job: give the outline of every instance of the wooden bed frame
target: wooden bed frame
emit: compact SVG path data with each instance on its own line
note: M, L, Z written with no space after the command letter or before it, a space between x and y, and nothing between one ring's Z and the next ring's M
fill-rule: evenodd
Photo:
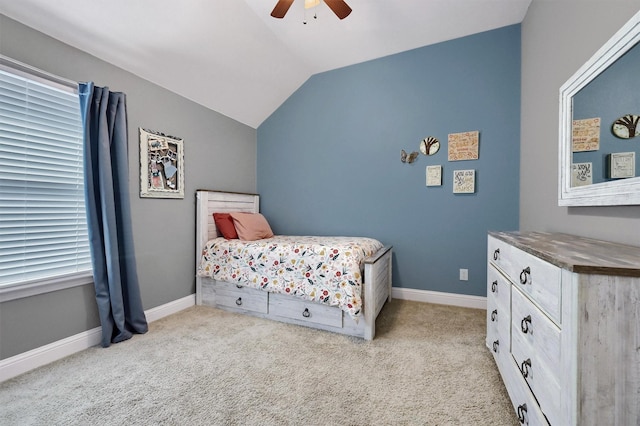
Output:
M392 247L384 247L378 252L365 260L363 290L363 312L357 322L339 308L300 299L294 296L271 293L261 290L218 281L213 279L196 277L196 304L214 306L227 310L340 333L372 340L375 335L375 320L386 301L391 299L392 277ZM259 212L259 195L205 190L196 190L196 271L200 262L202 251L208 241L219 236L211 213L236 211L249 212Z

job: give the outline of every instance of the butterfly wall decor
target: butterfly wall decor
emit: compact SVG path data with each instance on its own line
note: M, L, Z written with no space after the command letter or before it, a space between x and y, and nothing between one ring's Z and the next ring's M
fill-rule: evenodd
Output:
M414 151L409 154L403 149L401 151L401 162L403 163L407 163L411 164L415 161L419 154L417 151Z

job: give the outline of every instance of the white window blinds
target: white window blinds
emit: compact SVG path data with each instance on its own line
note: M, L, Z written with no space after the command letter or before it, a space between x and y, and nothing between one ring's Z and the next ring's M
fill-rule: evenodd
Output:
M88 275L92 269L88 240L84 197L83 158L83 136L78 95L71 90L60 89L56 84L48 84L36 77L32 79L23 72L14 73L3 67L0 71L0 286L44 280L65 275Z

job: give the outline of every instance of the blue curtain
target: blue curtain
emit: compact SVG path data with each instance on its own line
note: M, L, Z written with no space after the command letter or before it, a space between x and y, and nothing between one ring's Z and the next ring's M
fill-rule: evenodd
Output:
M97 304L102 328L102 339L100 344L104 347L131 338L133 333L146 333L148 327L141 300L138 280L131 225L128 183L128 134L126 104L126 97L124 93L110 92L107 87L98 87L90 82L80 84L79 90L84 139L85 194L89 235L93 264L93 272Z

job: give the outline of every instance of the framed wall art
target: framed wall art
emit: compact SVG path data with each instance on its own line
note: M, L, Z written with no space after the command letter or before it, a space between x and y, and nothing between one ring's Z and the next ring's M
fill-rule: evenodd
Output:
M139 127L140 149L140 180L141 186L140 197L151 198L184 198L184 148L182 139L145 129Z
M596 151L599 150L600 140L600 133L601 119L598 117L589 119L573 120L572 123L572 152Z
M442 167L443 166L439 165L426 166L426 186L442 186Z
M453 193L458 194L471 194L475 192L475 172L474 168L469 170L454 170L453 175Z
M449 134L448 137L448 161L478 160L479 156L479 131L470 131L468 132Z
M609 156L609 177L613 179L624 178L631 178L635 177L635 152L621 152L619 153L611 153Z
M577 187L581 186L590 185L593 183L593 168L591 162L584 162L582 163L572 163L572 187Z

